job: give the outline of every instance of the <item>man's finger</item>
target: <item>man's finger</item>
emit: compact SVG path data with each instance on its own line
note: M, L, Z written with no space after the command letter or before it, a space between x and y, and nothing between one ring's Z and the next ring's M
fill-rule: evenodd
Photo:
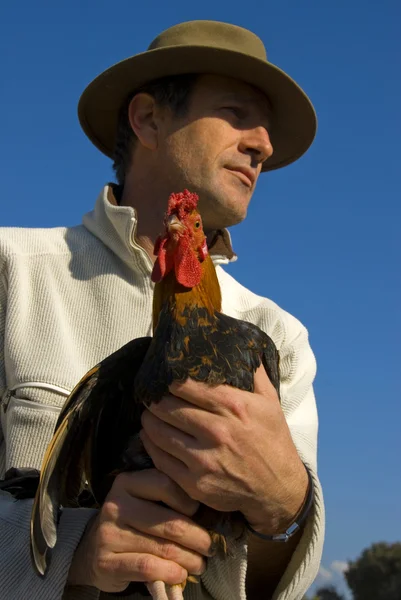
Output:
M195 386L186 386L185 390L189 388L193 402L171 395L165 396L160 402L151 404L147 410L163 421L192 436L198 439L200 435L208 432L212 423L215 419L215 415L195 404L206 403L201 399L194 399L193 392L195 390L198 396L203 393L203 388L198 388L197 382L193 382Z
M123 507L123 511L121 514L121 520L123 525L130 527L139 532L164 540L168 540L185 548L206 556L210 554L211 539L207 531L195 523L190 519L171 510L165 507L139 499L135 502L135 511L129 510L129 506Z
M115 490L122 489L133 497L158 502L162 502L172 509L189 517L193 516L199 507L199 502L190 498L186 492L169 477L165 474L156 469L146 469L146 470L135 472L125 472L118 475L115 482L114 486Z
M178 564L189 572L196 575L200 575L204 572L206 565L205 558L195 551L173 542L137 531L133 527L125 526L115 530L115 538L111 537L110 533L107 534L108 546L108 551L118 554L132 552L143 554L151 554L163 559L172 561Z
M254 377L254 392L262 395L268 397L272 397L279 400L275 389L269 378L263 365L263 363L256 371Z
M205 421L207 415L209 415L209 423L214 424L216 415L226 415L232 412L232 396L238 394L242 395L248 393L226 384L212 386L189 379L184 382L173 382L169 388L174 395L203 410L206 414L202 421Z
M199 445L195 437L187 434L175 427L165 422L145 409L142 415L142 424L150 440L158 447L177 459L182 461L190 469L192 465L192 458L193 454L199 451Z
M155 445L149 437L143 428L139 434L145 449L151 458L157 469L167 475L180 486L186 489L185 485L182 484L187 480L189 471L188 467L180 460L169 454Z
M221 385L213 387L189 378L184 382L180 382L174 381L169 387L170 392L174 395L184 400L193 405L212 413L220 414L218 402L216 404L216 398L218 398L221 393L224 393L224 388L229 387L227 386Z
M187 578L188 574L186 570L173 561L166 560L150 554L142 554L129 552L127 553L119 553L116 557L116 565L112 571L116 580L124 581L138 581L143 582L150 581L161 580L170 585L181 583Z

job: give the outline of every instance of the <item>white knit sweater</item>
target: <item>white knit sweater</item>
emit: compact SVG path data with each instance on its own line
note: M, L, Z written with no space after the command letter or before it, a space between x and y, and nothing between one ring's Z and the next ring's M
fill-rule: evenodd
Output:
M131 339L150 334L153 285L150 280L151 264L148 256L135 242L136 215L132 208L115 206L108 185L100 195L93 211L84 216L83 225L70 228L38 229L0 229L0 397L2 395L0 441L0 479L9 467L40 467L45 448L52 435L57 416L67 394L88 369ZM255 323L270 335L280 350L282 406L299 454L312 473L316 490L314 506L299 544L274 596L278 600L300 600L316 576L321 556L324 533L324 511L321 489L316 473L317 416L312 384L315 373L315 360L308 343L307 331L297 320L268 299L257 296L242 286L218 266L217 271L222 291L224 313ZM32 500L14 501L8 494L0 492L0 600L19 600L28 596L32 600L85 600L111 597L90 587L66 587L67 575L73 554L93 511L86 509L65 509L60 520L58 540L47 575L44 579L38 577L31 566L29 550L29 522ZM210 560L201 585L189 584L184 592L187 600L245 600L246 542L239 543L235 557L220 563L218 557ZM227 258L214 255L215 264L228 262ZM31 381L41 387L30 386Z

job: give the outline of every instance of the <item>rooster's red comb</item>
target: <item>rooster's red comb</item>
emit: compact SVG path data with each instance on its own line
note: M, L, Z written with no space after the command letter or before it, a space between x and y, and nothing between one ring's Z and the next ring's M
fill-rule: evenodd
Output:
M197 208L197 204L199 199L198 194L189 192L186 188L183 192L177 193L172 193L169 198L168 205L167 214L167 218L173 214L177 214L178 218L182 218Z

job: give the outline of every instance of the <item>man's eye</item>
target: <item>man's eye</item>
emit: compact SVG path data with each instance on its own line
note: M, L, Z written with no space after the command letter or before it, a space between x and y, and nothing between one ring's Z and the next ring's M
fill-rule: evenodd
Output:
M240 119L244 117L244 110L238 107L232 106L227 106L222 108L225 110L230 111L233 115L234 113L235 117Z

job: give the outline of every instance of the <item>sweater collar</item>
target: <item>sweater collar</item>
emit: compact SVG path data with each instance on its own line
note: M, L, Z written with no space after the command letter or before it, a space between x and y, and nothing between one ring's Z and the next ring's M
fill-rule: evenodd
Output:
M83 216L83 225L107 247L115 254L126 263L130 265L134 263L148 263L148 271L151 266L151 262L145 251L140 247L135 238L137 223L137 214L134 208L127 206L119 206L116 197L118 193L118 187L114 184L107 184L102 190L98 197L93 210ZM210 254L215 264L225 264L235 261L237 257L232 248L231 237L227 229L222 229L210 233L207 240Z

